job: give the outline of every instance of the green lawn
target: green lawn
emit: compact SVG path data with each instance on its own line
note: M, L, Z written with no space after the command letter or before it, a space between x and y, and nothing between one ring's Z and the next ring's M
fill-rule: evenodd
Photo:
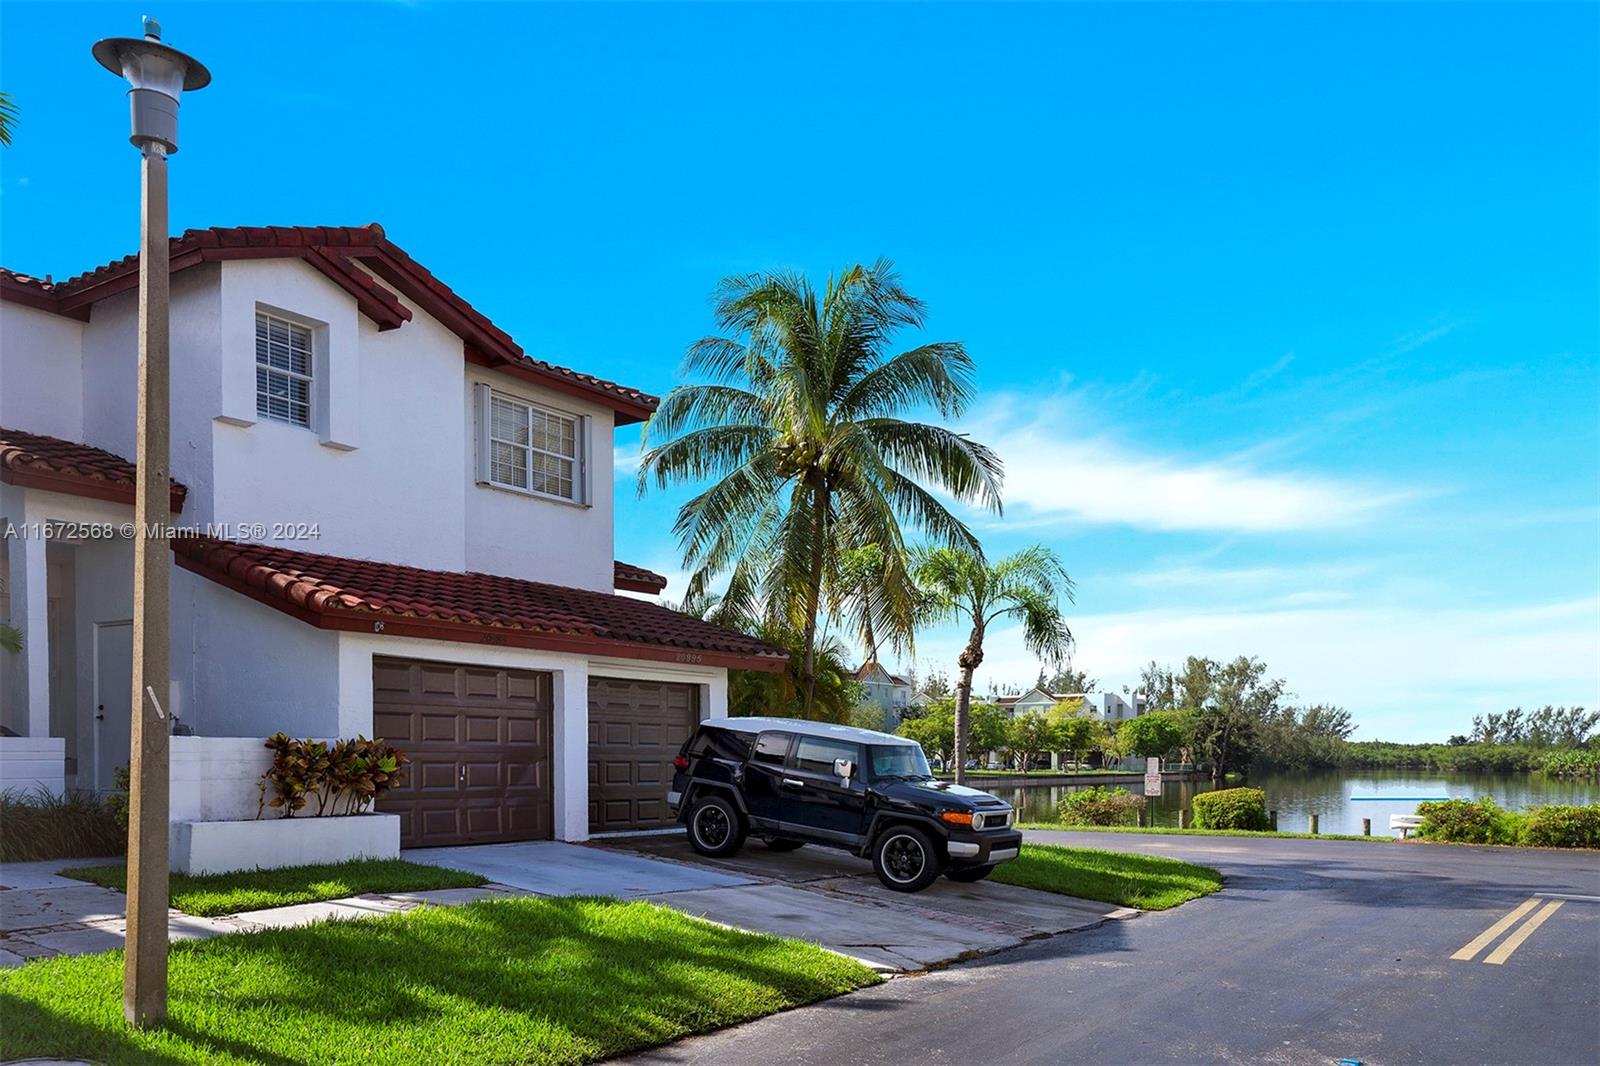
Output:
M1392 837L1331 834L1316 834L1291 832L1206 829L1163 827L1111 826L1091 826L1069 825L1058 822L1026 822L1017 824L1022 829L1079 832L1126 833L1135 834L1244 837L1334 840L1372 842L1391 842L1397 839Z
M404 861L367 859L331 864L197 876L170 874L171 906L186 913L199 916L217 916L273 907L336 899L366 893L384 893L479 886L487 879L475 874ZM126 868L123 864L64 869L62 875L126 892Z
M1030 888L1150 910L1163 910L1219 890L1224 882L1220 873L1211 868L1155 856L1038 844L1024 843L1017 859L997 866L989 879Z
M0 1060L38 1056L79 1058L104 1063L325 1063L364 1066L381 1063L562 1063L590 1061L747 1020L879 982L865 966L807 943L723 928L652 904L589 898L518 898L177 943L171 949L169 1020L147 1032L128 1029L121 1017L122 952L46 959L0 973Z

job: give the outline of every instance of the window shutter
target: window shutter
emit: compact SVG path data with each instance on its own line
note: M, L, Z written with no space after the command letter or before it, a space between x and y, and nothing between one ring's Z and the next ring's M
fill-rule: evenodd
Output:
M589 459L592 437L591 428L592 418L585 415L578 419L578 453L576 457L578 473L574 488L574 501L585 505L589 504L592 494Z
M489 438L491 389L487 384L477 383L474 386L474 400L475 424L474 429L475 451L475 479L477 484L488 484L490 480L490 453Z

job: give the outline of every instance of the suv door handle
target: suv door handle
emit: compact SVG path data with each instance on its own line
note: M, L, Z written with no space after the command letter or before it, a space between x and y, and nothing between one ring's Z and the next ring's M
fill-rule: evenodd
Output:
M800 787L804 787L805 782L796 779L788 778L783 778L781 782L784 786Z

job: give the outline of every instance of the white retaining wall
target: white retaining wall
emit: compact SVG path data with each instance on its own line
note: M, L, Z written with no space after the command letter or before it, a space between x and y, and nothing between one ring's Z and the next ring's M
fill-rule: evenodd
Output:
M170 869L194 875L339 862L360 858L395 858L399 857L400 816L386 813L333 817L298 816L293 818L270 817L231 821L177 821L170 824Z
M23 736L25 737L0 737L0 791L13 791L19 793L35 793L41 789L57 797L63 796L65 788L65 738Z

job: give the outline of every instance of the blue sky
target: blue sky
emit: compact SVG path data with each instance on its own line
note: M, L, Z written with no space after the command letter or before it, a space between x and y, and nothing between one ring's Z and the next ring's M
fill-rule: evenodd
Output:
M1441 739L1484 710L1600 700L1600 408L1597 13L1595 5L608 5L601 4L162 4L166 40L203 58L216 81L184 104L182 151L173 162L173 226L383 223L389 235L540 356L658 392L670 389L683 347L710 329L707 295L723 274L770 268L828 269L888 255L932 311L927 338L963 340L979 362L982 396L963 425L999 450L1009 469L1005 516L972 516L991 553L1043 541L1058 550L1077 581L1078 664L1119 689L1150 659L1260 654L1302 700L1348 706L1368 738ZM13 269L67 276L135 249L137 172L120 88L87 54L97 37L136 33L142 6L7 3L0 7L0 83L24 110L15 146L0 153L0 259ZM618 556L678 574L669 528L678 495L635 497L619 492ZM979 685L1029 682L1036 671L1011 631L993 634ZM934 630L918 642L918 666L951 669L961 633ZM622 429L618 454L636 453L637 430Z

